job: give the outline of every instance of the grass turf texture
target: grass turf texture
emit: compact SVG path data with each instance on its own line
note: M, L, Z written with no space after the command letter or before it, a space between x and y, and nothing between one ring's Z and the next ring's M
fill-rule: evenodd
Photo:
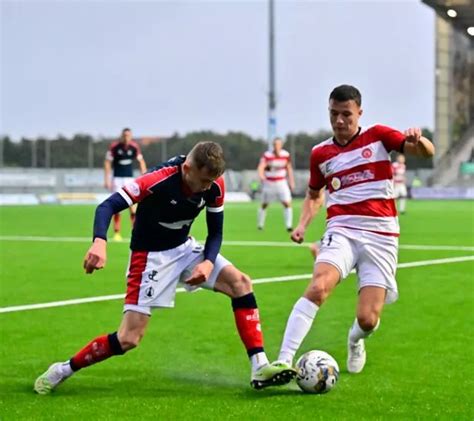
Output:
M116 330L121 316L121 300L0 314L0 420L32 419L116 418L153 419L386 419L474 419L474 371L474 262L468 262L400 269L398 275L400 300L384 309L380 331L367 341L368 363L360 375L349 375L345 369L347 331L354 317L356 299L354 274L340 285L322 308L300 351L322 349L333 355L343 369L338 384L330 394L321 396L305 395L294 385L257 392L249 388L249 365L235 328L229 298L213 293L177 294L176 309L155 312L146 335L138 349L84 370L59 387L52 396L36 396L32 390L33 380L53 362L67 359L93 337ZM88 246L88 242L35 242L1 240L0 307L122 293L125 285L124 272L128 256L127 243L109 243L107 268L90 276L83 275L82 259ZM401 244L474 246L473 202L410 202L407 214L400 218L402 233ZM0 207L0 236L89 237L94 207L82 206ZM307 247L260 247L223 245L223 254L255 279L311 272L312 265ZM255 290L260 309L267 351L270 358L276 358L288 315L294 303L304 290L308 280L256 285ZM227 204L225 222L225 241L287 241L280 206L271 205L264 232L256 231L256 204ZM400 249L400 263L471 255L473 251L412 250ZM321 215L307 234L307 240L320 239L324 223ZM204 219L201 215L192 232L198 240L205 237ZM129 228L128 215L123 213L124 237Z

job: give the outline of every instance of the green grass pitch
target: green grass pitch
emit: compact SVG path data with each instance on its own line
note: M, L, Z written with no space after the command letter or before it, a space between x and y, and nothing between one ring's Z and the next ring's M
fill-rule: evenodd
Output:
M301 419L428 419L473 420L474 413L474 261L466 259L456 263L430 264L398 269L400 297L396 303L385 308L380 329L367 342L368 361L365 369L360 375L349 375L345 369L346 335L354 316L356 301L355 276L351 276L338 287L321 310L301 350L322 349L335 356L342 370L338 385L327 395L305 395L294 385L254 392L249 386L249 363L235 328L229 298L210 292L178 293L175 309L155 312L143 342L137 349L84 370L64 383L50 396L36 396L32 389L35 378L53 362L67 359L93 337L116 330L121 317L122 301L116 300L33 310L0 313L0 420L73 419L191 419L280 420ZM4 307L124 293L124 274L128 256L128 243L109 243L107 268L90 276L83 275L82 260L88 247L94 208L89 206L0 207L0 307ZM474 255L474 202L419 202L408 203L408 214L401 216L401 245L450 246L415 249L401 247L399 257L400 264ZM307 247L240 245L224 245L221 252L238 267L256 279L311 273L312 263ZM310 278L295 281L255 284L255 290L260 309L267 353L270 359L276 358L288 315ZM289 243L280 205L270 206L265 231L256 231L256 203L226 205L224 241L267 241ZM307 240L320 239L325 220L321 214L307 233ZM204 216L195 221L192 232L197 239L205 238ZM61 237L56 241L26 241L28 237ZM128 216L124 213L124 236L129 229ZM297 218L301 202L297 202L294 209Z

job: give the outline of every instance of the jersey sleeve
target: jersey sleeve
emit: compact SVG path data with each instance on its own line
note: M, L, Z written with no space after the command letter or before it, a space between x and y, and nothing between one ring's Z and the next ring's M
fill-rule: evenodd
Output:
M207 203L207 211L217 213L222 212L224 208L225 188L225 184L223 176L214 181L213 187L216 192L211 201L212 202Z
M395 129L389 127L387 126L377 125L372 128L376 131L376 134L384 144L385 148L388 152L395 151L399 152L403 152L403 149L405 141L405 135L401 132Z
M134 144L136 156L137 161L138 160L142 160L143 158L143 157L140 145L137 143Z
M113 149L116 143L115 142L111 144L110 144L106 153L105 159L108 161L113 161L114 157L114 151Z
M314 190L318 190L322 189L325 185L325 180L324 176L321 171L319 166L318 149L314 148L312 151L310 159L310 172L309 187Z
M119 192L129 205L140 202L148 196L152 194L156 193L157 187L167 179L178 172L178 167L165 167L158 170L140 176L130 183L126 184Z

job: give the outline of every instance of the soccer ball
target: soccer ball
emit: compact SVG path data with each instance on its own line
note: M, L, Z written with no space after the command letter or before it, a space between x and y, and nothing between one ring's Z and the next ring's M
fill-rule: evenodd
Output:
M296 381L298 385L304 392L318 394L328 393L335 385L339 376L339 366L333 357L324 351L316 350L312 350L302 355L298 360L296 364L296 368L297 372Z

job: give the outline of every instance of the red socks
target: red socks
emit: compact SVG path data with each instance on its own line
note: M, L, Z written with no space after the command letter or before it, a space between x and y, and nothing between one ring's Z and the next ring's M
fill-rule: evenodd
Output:
M239 334L247 350L249 357L257 353L264 351L263 346L263 335L261 329L259 314L255 297L253 293L250 293L242 297L232 299L232 304L236 323Z

